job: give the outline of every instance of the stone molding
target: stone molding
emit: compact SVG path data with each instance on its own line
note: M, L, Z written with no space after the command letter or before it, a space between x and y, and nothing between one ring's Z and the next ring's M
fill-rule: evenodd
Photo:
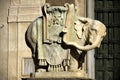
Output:
M45 0L11 0L11 5L14 6L24 5L28 6L35 5L43 5L45 2Z
M36 19L36 17L42 16L41 10L41 6L40 6L34 5L36 6L11 6L9 9L8 23L9 22L30 22Z

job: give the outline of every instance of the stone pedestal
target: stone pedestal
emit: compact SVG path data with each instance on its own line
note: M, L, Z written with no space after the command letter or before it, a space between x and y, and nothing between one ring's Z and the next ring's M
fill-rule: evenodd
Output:
M88 78L83 75L83 73L79 72L37 72L39 73L35 72L37 73L32 74L31 78L23 79L26 80L91 80L93 79Z
M32 73L32 78L87 78L87 74L86 76L85 73L81 72L69 72L65 71L67 72L37 72L33 74Z
M32 74L31 78L28 78L24 80L93 80L86 77L80 72L39 72L37 73Z
M81 78L29 78L27 79L25 80L91 80L93 79Z

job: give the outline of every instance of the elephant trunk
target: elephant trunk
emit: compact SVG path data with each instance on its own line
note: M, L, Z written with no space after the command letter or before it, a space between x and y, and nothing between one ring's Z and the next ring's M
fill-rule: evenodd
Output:
M90 44L83 46L76 44L71 44L80 50L86 50L87 51L95 48L100 46L102 39L99 35L96 37L96 41L92 44L90 46Z
M82 46L74 42L67 42L66 38L64 38L64 40L65 44L74 46L75 47L80 50L85 51L87 51L95 48L100 46L102 39L98 36L96 40L93 44L89 45Z

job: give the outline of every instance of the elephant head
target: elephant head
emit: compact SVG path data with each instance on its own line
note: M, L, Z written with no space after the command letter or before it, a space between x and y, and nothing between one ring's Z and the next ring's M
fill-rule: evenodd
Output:
M63 31L65 33L63 37L63 41L68 45L71 45L75 47L80 50L90 50L100 46L101 42L103 39L103 38L106 34L106 28L104 24L99 21L90 19L89 18L79 17L75 15L74 10L75 10L73 5L67 4L68 10L66 22L65 28L64 26Z

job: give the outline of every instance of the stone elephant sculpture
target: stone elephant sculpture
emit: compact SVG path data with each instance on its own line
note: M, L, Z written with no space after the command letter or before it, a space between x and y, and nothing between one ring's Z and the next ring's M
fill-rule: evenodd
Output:
M26 32L26 41L28 45L31 49L33 54L33 58L36 58L36 54L37 54L38 64L39 65L45 66L49 64L50 66L50 68L58 68L63 66L63 61L69 60L69 62L67 61L65 65L69 66L69 70L72 71L78 71L80 65L78 64L79 62L79 55L85 51L87 51L95 48L100 46L101 42L106 34L106 28L104 24L99 21L90 19L88 18L81 17L76 15L74 5L72 4L68 4L67 2L64 7L60 8L59 7L55 7L49 8L48 4L44 6L44 10L43 8L45 14L41 17L37 18L36 20L31 23ZM62 11L67 13L64 13L66 18L64 20L66 21L62 21L63 22L61 26L61 21L62 20L63 20L60 15L58 16L53 15L50 17L51 15L54 10L59 12L55 13L58 15L58 13L63 14ZM49 36L48 32L53 35L49 35L54 37L54 32L56 37L51 40L47 41L47 42L43 39L47 37L43 35L45 35L48 34ZM53 22L52 27L57 25L58 28L54 28L53 32L51 32L50 25L51 27L51 23L49 23L53 20ZM54 59L55 60L49 60L50 55L51 53ZM49 29L44 31L44 27L48 27ZM67 53L66 49L70 49L70 51L71 52ZM46 59L46 55L49 55L48 59L47 57ZM57 50L59 51L54 51L54 49ZM53 70L57 70L55 69L50 69ZM47 12L46 10L47 8L48 10ZM66 47L68 48L64 48L64 46ZM60 39L59 40L59 41L56 40ZM70 55L67 54L71 53L70 54ZM70 58L67 57L70 56ZM52 54L55 53L54 55ZM51 11L52 9L53 11ZM49 18L53 18L51 19ZM60 21L60 25L59 23ZM47 32L45 31L49 31ZM61 35L62 33L62 37ZM64 56L63 54L64 52ZM48 15L47 13L48 12ZM58 22L55 22L56 21ZM46 48L48 49L45 49ZM45 54L46 53L48 54ZM78 57L75 57L76 56Z

